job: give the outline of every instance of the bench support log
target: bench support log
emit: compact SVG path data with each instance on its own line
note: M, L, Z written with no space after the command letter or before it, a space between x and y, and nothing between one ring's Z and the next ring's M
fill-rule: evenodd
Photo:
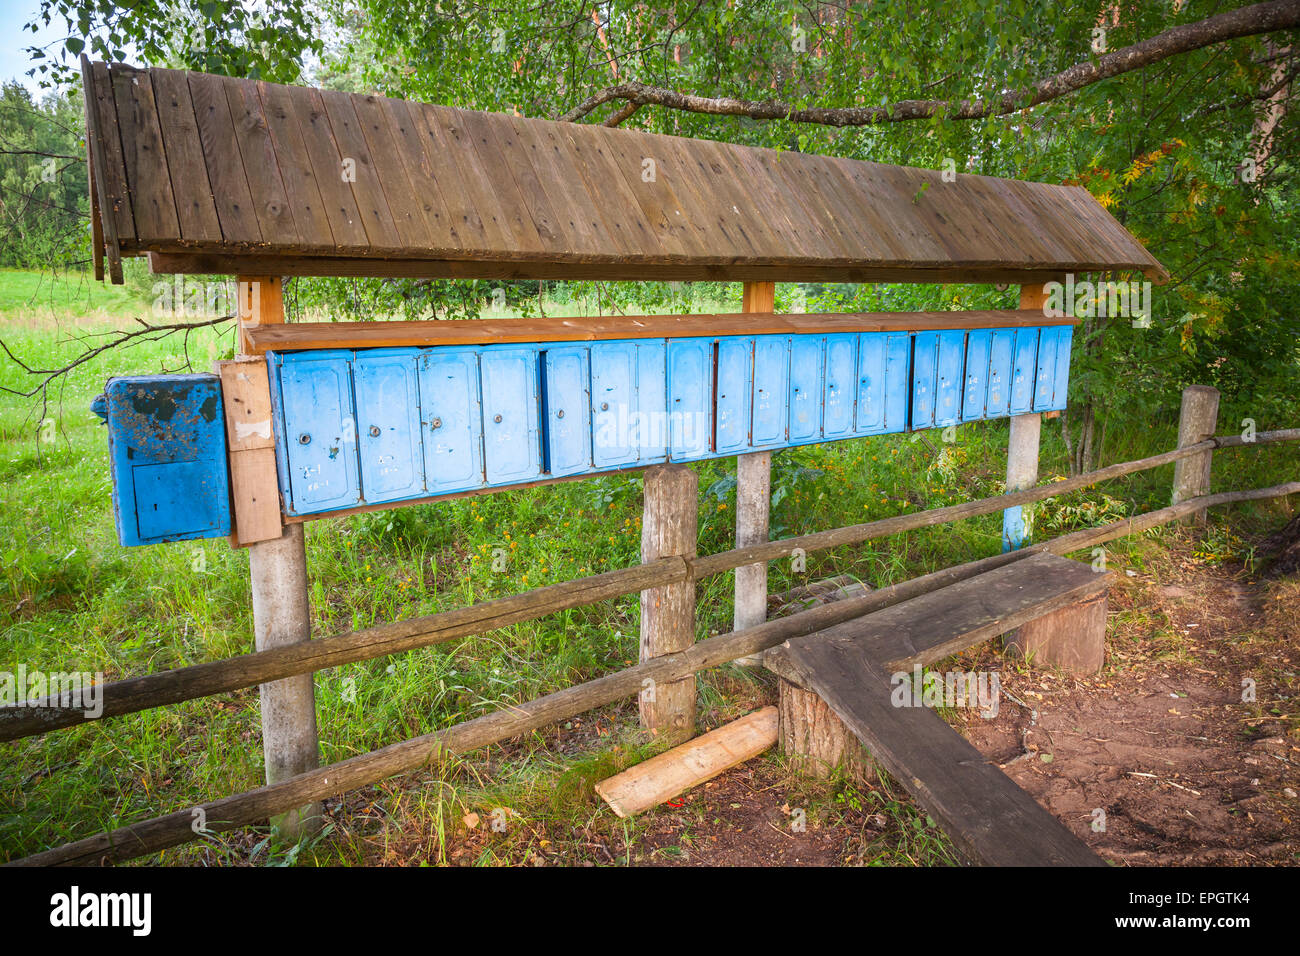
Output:
M809 690L783 676L779 681L778 717L779 721L778 738L781 752L788 757L792 766L806 775L823 779L831 777L838 769L857 779L865 778L874 766L869 754L854 734L816 692Z
M1105 639L1108 605L1107 593L1103 591L1075 605L1050 612L1039 618L1022 625L1006 637L1007 649L1033 663L1052 665L1074 674L1087 675L1098 673L1103 668L1105 657Z

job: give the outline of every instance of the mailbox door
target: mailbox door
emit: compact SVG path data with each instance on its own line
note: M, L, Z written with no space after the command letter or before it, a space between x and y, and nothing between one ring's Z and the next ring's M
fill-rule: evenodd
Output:
M935 423L936 395L938 380L938 359L939 343L937 333L927 332L914 335L911 416L909 426L913 430L933 427Z
M712 377L712 347L708 339L690 339L670 340L667 347L668 376L669 456L674 461L692 460L707 457L710 449Z
M666 363L667 345L664 340L639 340L636 344L636 374L635 407L638 414L634 436L640 462L644 464L667 461L669 443L668 376Z
M1052 407L1055 410L1064 410L1067 406L1069 373L1073 330L1072 326L1060 326L1058 332L1056 366L1056 382Z
M812 335L793 335L790 342L789 442L795 444L819 441L821 435L822 396L824 337Z
M291 514L304 514L352 507L360 502L359 467L350 365L351 353L341 350L293 353L277 356L280 413L288 474L283 477L285 498Z
M1068 326L1051 326L1040 329L1036 372L1033 409L1037 411L1045 411L1057 408L1055 397L1058 375L1057 366L1060 340L1063 332L1069 332ZM1068 366L1068 352L1066 360Z
M790 392L790 338L786 336L768 336L756 336L754 342L751 447L760 448L784 446L788 440L788 403Z
M356 352L353 365L362 497L369 504L421 496L424 492L424 469L417 370L417 349L376 349Z
M1033 404L1038 338L1038 328L1022 328L1016 330L1012 369L1012 381L1010 394L1009 413L1015 415L1029 413Z
M997 329L990 332L988 370L987 374L988 380L985 405L985 417L990 418L1006 416L1009 412L1013 374L1016 332L1012 329Z
M743 451L749 446L754 340L748 337L726 337L717 342L717 376L715 414L716 418L714 451L719 455L735 454Z
M424 459L427 491L431 494L473 489L484 484L479 369L478 354L472 349L435 348L424 350L417 362L421 399Z
M590 347L592 443L593 462L596 469L632 465L639 460L638 435L638 351L635 343L609 342L594 342Z
M546 419L546 471L555 476L576 474L590 471L592 466L591 394L589 382L588 348L584 346L549 347L541 353L545 373L543 394Z
M861 435L878 434L903 430L906 425L906 411L911 342L909 335L888 333L861 333L858 346L856 421L855 433Z
M534 480L541 475L539 433L539 406L538 357L535 349L503 346L483 348L480 357L483 418L485 472L487 485L509 484Z
M826 336L825 359L825 378L823 396L823 437L827 440L850 437L854 424L857 336L853 334L832 334Z
M938 427L945 427L956 424L960 421L965 345L965 332L960 330L938 332L938 368L935 401L935 413L934 424Z
M987 329L971 330L967 337L961 419L967 422L983 419L986 414L986 404L989 394L990 353L992 337L992 331Z

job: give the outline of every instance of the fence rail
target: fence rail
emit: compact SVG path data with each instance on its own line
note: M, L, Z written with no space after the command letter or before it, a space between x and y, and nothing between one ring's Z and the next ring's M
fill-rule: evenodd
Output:
M692 646L526 702L249 791L109 831L24 858L10 865L88 864L121 861L197 839L194 820L205 819L208 833L252 824L300 806L426 766L434 760L486 746L640 693L646 680L667 683L918 596L1042 551L1064 555L1203 512L1207 507L1300 494L1300 480L1260 489L1199 495L1158 510L945 569L872 592L701 641ZM1039 501L1218 449L1300 441L1300 428L1258 433L1251 442L1239 436L1218 436L1140 460L1117 464L1066 480L990 498L693 558L676 556L449 611L278 648L111 683L102 687L103 717L125 714L453 640L654 587L689 582L761 561L852 544ZM0 740L10 740L86 722L85 712L65 706L36 706L0 707Z
M1114 465L1048 485L950 506L799 536L695 558L672 557L541 588L461 608L290 645L110 683L101 687L102 719L260 685L275 680L416 649L529 621L554 613L653 588L703 578L757 562L787 557L797 548L810 553L1003 510L1008 507L1041 501L1132 473L1150 469L1214 449L1300 441L1300 428L1257 433L1252 443L1237 436L1221 436L1143 459ZM82 724L91 719L74 702L62 707L49 697L38 705L0 707L0 742Z

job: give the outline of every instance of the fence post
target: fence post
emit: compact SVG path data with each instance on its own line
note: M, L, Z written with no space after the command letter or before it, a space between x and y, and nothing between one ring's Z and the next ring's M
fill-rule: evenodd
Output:
M1010 417L1006 487L1007 493L1029 488L1035 485L1038 479L1039 451L1041 428L1041 413L1031 413ZM1005 509L1004 514L1002 548L1004 552L1017 549L1033 536L1033 519L1032 504ZM1042 310L1047 298L1043 285L1026 285L1020 289L1020 309L1025 310Z
M666 556L697 556L698 479L696 473L681 464L655 465L646 471L644 481L644 512L642 532L642 562L650 562ZM640 592L640 661L644 661L690 648L695 642L695 583L693 579ZM642 726L651 733L677 741L694 736L696 717L696 691L694 675L675 681L644 685L638 701Z
M278 536L248 543L255 642L258 651L310 641L310 618L304 532L301 524L285 526ZM273 784L318 767L320 758L314 694L314 676L309 673L259 685L266 783ZM284 315L281 277L239 276L237 280L239 310L238 327L240 358L249 358L248 326L284 322ZM312 803L275 817L271 822L285 839L295 840L320 830L321 804ZM256 478L265 496L278 502L272 457L269 471ZM263 532L273 534L273 526Z
M736 546L740 547L767 542L769 537L771 486L771 452L758 452L737 456L737 473ZM740 630L766 623L768 590L767 563L762 562L735 569L733 630ZM775 282L748 282L743 285L742 312L771 313L775 307ZM760 666L762 660L761 655L753 655L737 660L743 666Z
M1216 431L1220 393L1214 387L1194 385L1183 389L1181 405L1178 438L1178 448L1198 443L1214 435ZM1175 465L1172 500L1173 504L1209 493L1212 458L1212 451L1177 460ZM1207 516L1206 508L1179 519L1180 523L1204 526Z
M305 642L311 638L303 525L290 524L279 539L255 543L249 547L255 644L258 651ZM259 685L266 782L273 784L319 767L319 749L314 694L314 675L308 673ZM320 829L321 804L313 803L289 812L271 821L285 838L294 840Z

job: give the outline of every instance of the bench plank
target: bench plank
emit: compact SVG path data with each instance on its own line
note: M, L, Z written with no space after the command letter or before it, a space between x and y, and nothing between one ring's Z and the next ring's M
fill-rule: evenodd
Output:
M803 644L788 654L788 663L801 684L816 691L869 749L873 758L901 783L948 834L960 851L980 864L996 866L1105 866L1104 861L987 759L931 709L923 707L895 707L891 700L890 669L871 659L871 650L863 643L822 641Z
M816 692L868 749L946 831L963 853L981 864L1010 866L1105 865L1091 850L929 708L893 705L891 675L933 662L1047 614L1091 598L1107 588L1111 575L1051 554L1041 553L809 636L792 639L766 652L765 665L787 680Z
M927 665L1055 611L1086 600L1106 590L1114 574L1094 572L1090 566L1048 553L1040 553L882 610L773 648L765 656L765 665L780 675L787 650L795 645L825 641L861 643L870 648L870 657L893 671Z

